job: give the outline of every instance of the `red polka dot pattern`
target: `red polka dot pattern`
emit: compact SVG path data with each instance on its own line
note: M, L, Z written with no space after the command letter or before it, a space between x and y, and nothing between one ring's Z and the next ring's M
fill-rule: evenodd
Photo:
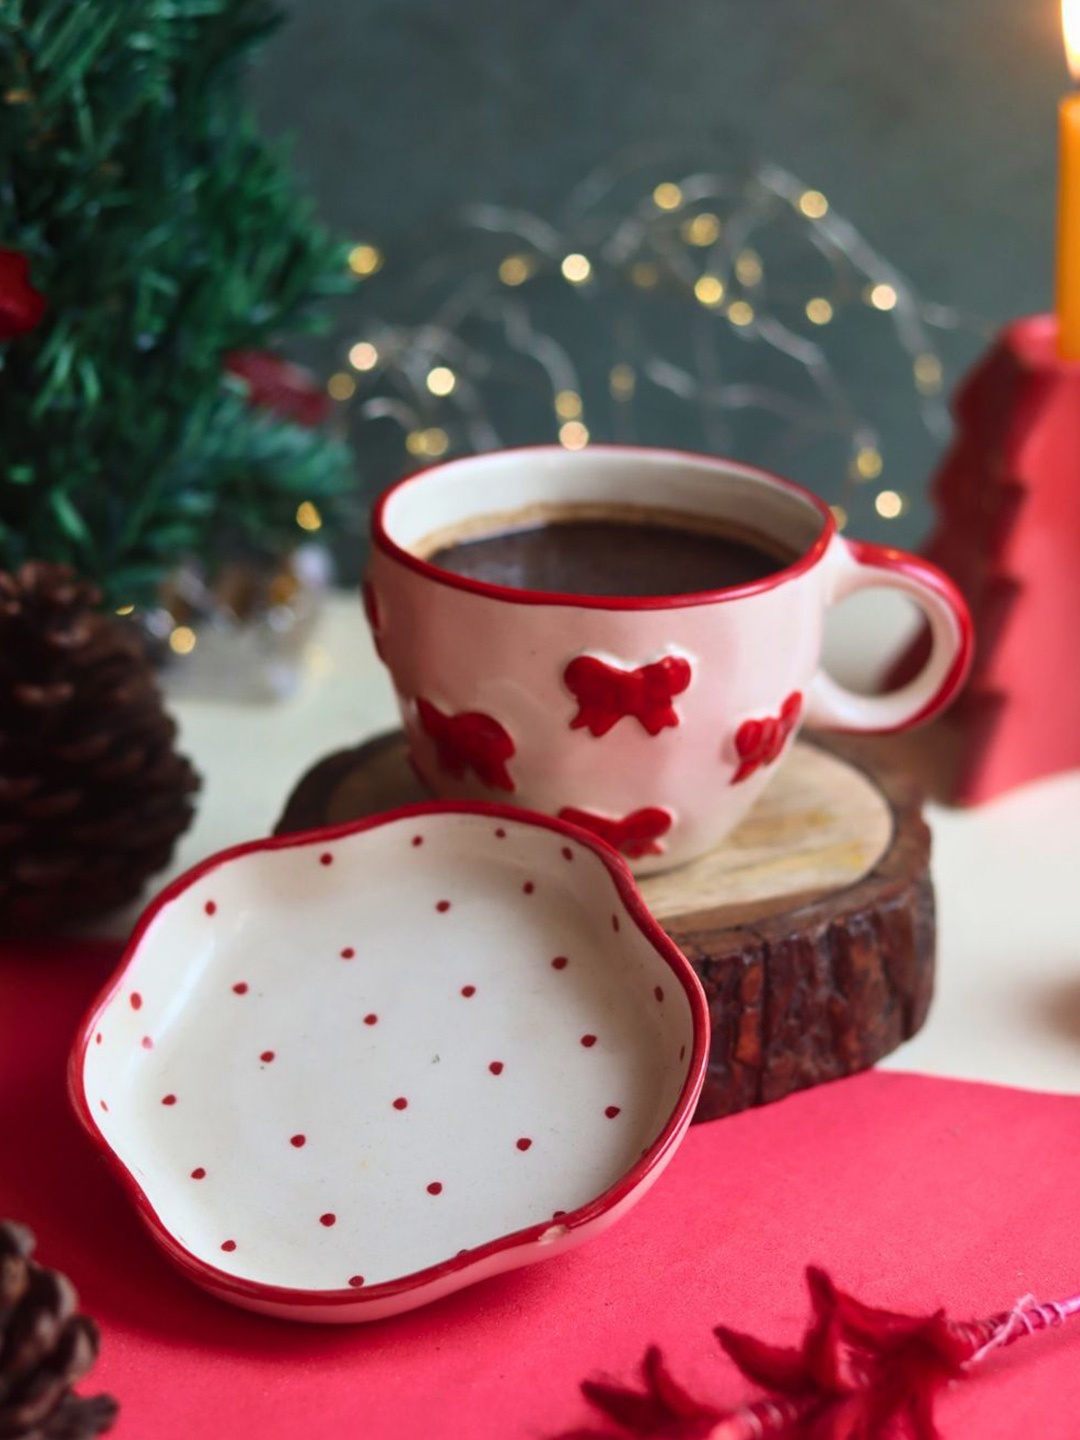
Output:
M587 1033L582 1036L580 1042L581 1045L586 1048L592 1048L597 1042L597 1037L595 1034Z
M108 1113L109 1109L107 1102L103 1098L99 1102L100 1107L102 1111Z
M392 1103L394 1109L401 1111L406 1109L409 1103L407 1098L403 1096L395 1098Z
M177 1102L177 1098L175 1094L170 1093L165 1095L161 1101L161 1105L169 1107L174 1106Z
M333 1227L336 1223L337 1217L333 1212L327 1212L319 1216L320 1224L327 1228Z
M531 880L524 882L522 887L523 893L527 895L533 894L535 890L535 884Z
M378 1023L378 1015L373 1012L364 1016L364 1025L373 1026Z
M555 957L551 963L552 967L556 970L561 970L565 969L569 962L568 957L560 955Z
M470 984L462 987L460 993L465 998L470 998L476 994L476 987Z
M265 1064L268 1064L274 1061L275 1057L275 1052L272 1050L266 1050L260 1053L260 1061Z
M664 1001L664 989L658 985L654 989L654 995L657 1001L661 1003Z
M141 1009L143 1002L140 992L132 992L129 998L129 1002L132 1010L137 1011Z
M571 862L574 858L572 850L567 845L561 848L561 855L567 862Z
M340 952L340 958L344 960L350 960L354 958L356 953L354 948L350 946L346 946Z
M516 1142L516 1148L520 1151L524 1152L529 1150L533 1143L531 1139L527 1137L521 1137Z
M494 833L497 838L502 839L506 838L507 833L504 828L499 827L495 829Z
M365 1283L365 1278L361 1275L354 1275L349 1278L348 1285L353 1288L361 1288Z
M217 908L216 902L212 900L206 900L204 907L204 911L207 916L212 916L216 914Z
M95 1041L98 1045L102 1044L103 1038L102 1032L98 1031L95 1037Z
M306 1135L302 1134L296 1134L290 1137L290 1144L295 1148L303 1148L306 1144Z
M334 857L330 852L325 852L320 855L320 864L324 866L332 865Z
M616 1117L622 1112L620 1106L610 1105L606 1107L604 1114L607 1118L612 1119Z
M197 1181L206 1178L207 1172L205 1168L200 1166L192 1170L191 1173L190 1178Z
M491 1062L488 1067L490 1073L496 1076L500 1075L504 1069L504 1062L496 1060Z
M413 847L420 847L424 842L424 837L421 835L414 835L411 842Z
M437 902L435 908L438 913L445 913L451 909L451 902L445 899Z
M233 993L241 996L248 993L249 987L246 982L237 982L232 987Z
M148 1035L142 1037L141 1043L141 1047L146 1050L151 1050L153 1047L153 1039Z
M428 1194L435 1196L441 1194L443 1187L441 1182L435 1181L428 1184L426 1188Z
M237 1246L235 1241L230 1239L222 1243L220 1248L223 1252L230 1253L234 1252L236 1250Z
M611 921L613 931L617 933L620 929L620 921L618 915L612 912Z

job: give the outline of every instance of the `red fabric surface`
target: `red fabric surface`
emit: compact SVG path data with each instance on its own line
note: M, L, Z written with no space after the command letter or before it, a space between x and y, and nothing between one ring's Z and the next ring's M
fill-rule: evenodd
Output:
M64 1060L76 1023L116 957L106 946L0 952L0 1213L28 1221L39 1236L39 1258L69 1273L102 1329L102 1356L92 1380L122 1401L117 1436L166 1440L369 1436L383 1440L536 1440L587 1418L577 1383L591 1373L629 1379L649 1341L661 1343L676 1374L703 1394L731 1403L750 1393L718 1350L710 1329L720 1321L778 1342L797 1343L806 1317L803 1267L814 1260L865 1301L919 1313L942 1303L959 1318L981 1316L1006 1307L1029 1290L1045 1300L1080 1290L1080 1100L880 1072L834 1084L762 1110L696 1128L658 1185L625 1221L574 1254L483 1284L414 1314L370 1326L318 1329L244 1314L202 1295L165 1262L70 1112L65 1094ZM988 1360L976 1377L945 1394L937 1410L944 1440L1075 1440L1080 1412L1080 1321L1071 1328L1029 1340Z

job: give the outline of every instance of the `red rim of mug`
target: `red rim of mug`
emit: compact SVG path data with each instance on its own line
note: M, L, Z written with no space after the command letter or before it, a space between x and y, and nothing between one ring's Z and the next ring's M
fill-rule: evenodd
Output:
M672 463L686 462L760 481L813 508L821 519L821 529L812 544L798 558L760 580L741 585L675 595L629 597L584 595L513 588L455 574L411 553L390 536L386 522L387 507L404 488L423 483L428 478L458 466L473 465L484 456L467 456L422 469L395 483L379 497L371 517L372 542L384 555L434 583L507 603L560 606L619 611L659 610L722 603L766 592L809 571L823 557L838 527L829 506L806 488L757 467L704 454L649 447L606 445L589 447L583 452L569 452L557 446L523 447L502 452L503 456L522 457L549 455L578 459L598 456L635 458Z

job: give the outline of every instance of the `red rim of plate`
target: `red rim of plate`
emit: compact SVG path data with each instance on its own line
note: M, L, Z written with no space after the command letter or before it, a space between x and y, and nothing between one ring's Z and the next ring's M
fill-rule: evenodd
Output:
M610 846L579 827L558 819L501 804L482 802L432 802L399 807L358 821L243 843L214 854L173 880L142 913L114 972L92 1004L80 1026L69 1057L67 1087L78 1118L113 1169L162 1248L192 1277L220 1294L294 1306L361 1307L431 1285L502 1252L531 1247L556 1224L570 1231L588 1228L621 1203L667 1158L688 1124L705 1078L709 1039L709 1018L705 995L690 964L647 909L627 866ZM446 1261L370 1287L322 1290L282 1287L235 1276L203 1260L178 1241L159 1216L126 1163L112 1147L93 1116L84 1085L85 1061L100 1019L116 995L151 923L167 906L213 870L254 853L318 845L404 820L443 814L478 815L549 830L592 851L604 863L626 913L666 963L683 988L690 1008L693 1037L686 1078L672 1113L655 1141L630 1169L598 1197L566 1215L511 1232Z
M433 582L493 599L516 604L564 606L617 611L661 610L720 603L766 592L812 568L824 554L836 530L835 518L826 503L804 487L757 467L704 454L649 447L608 445L590 446L584 452L569 452L557 446L523 447L499 453L511 456L557 455L635 457L667 462L703 464L716 471L737 474L764 482L817 510L823 526L811 546L790 564L755 582L713 590L676 595L633 597L595 596L512 588L455 574L415 555L393 540L387 530L385 516L388 504L405 487L423 482L426 478L458 466L474 464L485 456L467 456L416 471L389 487L377 500L371 516L371 542L386 556Z

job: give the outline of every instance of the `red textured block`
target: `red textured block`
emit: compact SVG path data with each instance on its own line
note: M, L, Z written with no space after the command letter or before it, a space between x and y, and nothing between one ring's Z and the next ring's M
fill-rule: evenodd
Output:
M954 407L959 431L931 486L939 521L924 552L956 581L972 610L977 636L976 661L967 685L949 720L963 732L962 758L953 780L951 799L976 804L1033 779L1080 766L1080 655L1075 634L1080 611L1080 362L1063 361L1056 354L1057 321L1054 316L1035 316L1011 324L959 389ZM893 671L893 681L916 670L927 642L921 636Z

